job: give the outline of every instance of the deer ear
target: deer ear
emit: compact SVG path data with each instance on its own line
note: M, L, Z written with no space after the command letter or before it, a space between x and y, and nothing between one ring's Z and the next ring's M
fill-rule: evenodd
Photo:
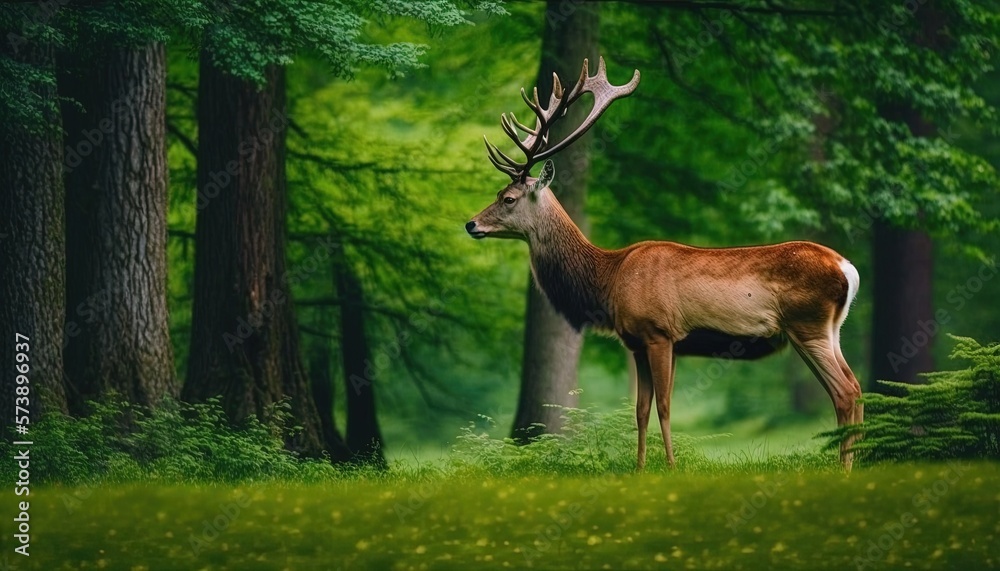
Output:
M550 186L554 179L555 171L554 163L550 158L544 162L539 176L531 188L531 192L534 192L543 188Z

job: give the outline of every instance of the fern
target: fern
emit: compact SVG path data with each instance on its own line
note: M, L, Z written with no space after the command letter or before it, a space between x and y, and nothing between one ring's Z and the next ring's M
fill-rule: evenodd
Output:
M827 448L837 447L844 438L854 435L864 436L853 447L857 459L873 462L908 460L939 460L955 458L976 459L1000 459L1000 342L984 346L970 338L950 336L957 342L950 358L970 361L970 366L965 369L925 374L927 384L917 385L879 380L883 385L901 389L903 396L868 395L862 399L867 412L864 424L839 428L819 435L828 438Z

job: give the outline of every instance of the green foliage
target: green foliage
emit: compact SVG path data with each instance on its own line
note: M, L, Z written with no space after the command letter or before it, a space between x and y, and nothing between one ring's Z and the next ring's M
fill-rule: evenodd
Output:
M0 111L0 124L6 132L21 130L31 133L56 130L60 127L54 124L53 118L58 116L57 101L53 95L56 83L52 48L61 45L64 39L60 31L49 23L51 15L34 4L0 5Z
M90 402L91 414L77 418L54 413L46 416L33 426L32 481L39 483L81 484L134 482L138 481L181 482L311 481L330 477L335 470L328 461L301 458L284 448L283 433L290 425L289 406L284 402L276 403L263 423L252 415L238 427L231 426L217 399L201 404L188 404L168 399L151 412L111 396L104 402Z
M611 474L627 474L635 471L637 438L634 407L625 402L622 407L608 413L562 407L564 423L563 431L558 434L542 434L526 445L519 445L511 438L495 438L479 430L471 422L458 436L449 459L450 467L459 474L482 474L494 477L513 477L527 475L593 476ZM746 454L723 461L709 459L698 447L707 440L726 437L722 435L695 437L681 433L673 433L672 438L678 472L725 473L752 473L781 470L822 469L837 469L832 454L800 453L770 456ZM655 420L648 432L647 470L657 472L666 470L663 441Z
M0 123L6 130L21 129L28 132L37 132L50 131L58 127L48 119L58 114L56 98L40 96L46 92L53 92L55 87L55 76L52 69L22 62L0 53Z
M926 374L928 384L918 385L881 381L885 385L905 391L902 396L870 394L864 398L866 418L862 425L844 427L821 435L830 437L829 447L838 446L842 439L851 435L864 435L855 445L856 457L871 462L910 460L939 460L952 458L1000 460L1000 342L984 346L972 339L952 336L957 342L951 358L968 360L971 365L967 369Z
M983 215L979 206L996 198L999 176L979 151L958 145L962 125L995 133L997 112L977 81L993 71L1000 38L1000 24L995 5L957 0L933 3L862 2L850 5L832 5L828 15L780 15L772 2L739 2L732 9L687 13L656 7L637 8L639 19L626 13L609 19L619 32L609 46L631 58L645 54L641 91L650 98L635 103L637 123L615 154L636 153L627 162L653 161L657 167L623 179L622 192L643 194L633 200L645 202L645 188L663 190L654 180L659 177L684 198L691 192L707 207L737 211L763 236L776 236L793 229L834 229L852 236L866 236L873 218L881 218L897 226L925 228L941 235L965 228L992 229L996 220ZM681 226L691 211L689 202L676 209ZM697 139L696 152L677 141ZM651 216L670 216L670 205L666 210L652 209ZM636 130L659 136L640 135L631 146Z
M385 1L375 2L318 2L311 0L252 0L243 2L205 2L211 16L207 23L200 18L180 23L184 27L197 32L204 30L203 47L211 53L216 65L236 75L259 82L264 82L264 72L269 65L289 65L298 54L310 52L320 55L328 65L332 76L347 78L354 76L356 66L371 66L388 70L398 76L405 70L419 67L419 61L427 46L411 42L379 43L365 40L366 15L376 18L403 16L421 21L432 27L448 27L470 23L463 12L454 2L442 0L426 0L418 2ZM491 13L505 13L501 2L480 2L475 8Z
M229 421L216 398L200 404L188 404L169 399L151 411L111 397L102 402L90 402L91 414L75 418L56 413L44 417L32 427L32 481L38 484L80 485L155 482L159 483L336 482L379 480L390 482L420 482L442 478L518 477L533 475L592 476L634 473L636 458L636 433L633 407L626 403L614 412L600 413L591 410L564 408L565 429L561 434L545 435L526 445L518 445L508 438L494 438L470 425L459 432L450 455L440 464L422 464L396 460L388 471L364 465L332 465L328 459L304 459L285 449L283 436L292 424L287 402L275 403L262 422L251 416L236 427ZM709 459L699 448L709 440L727 436L717 435L697 437L674 433L673 440L678 472L712 474L812 470L840 470L834 455L815 451L773 455L750 451L722 460ZM667 472L659 430L654 421L649 432L648 472ZM16 465L7 463L5 477L15 478ZM10 456L10 443L1 444L0 452Z
M435 29L471 23L460 6L465 4L480 12L492 15L507 14L501 0L456 3L448 0L399 1L265 0L113 0L73 3L62 0L49 2L28 2L0 6L0 41L9 45L12 54L42 47L65 49L80 57L96 59L107 46L134 46L154 41L193 46L208 51L217 65L233 74L262 84L268 66L286 66L304 52L322 55L333 77L352 78L358 65L386 69L396 76L416 67L427 46L411 42L377 42L367 40L369 22L364 15L379 19L407 16ZM50 67L27 65L3 49L0 53L0 120L30 127L51 126L52 101L36 101L37 85L55 85L55 70Z

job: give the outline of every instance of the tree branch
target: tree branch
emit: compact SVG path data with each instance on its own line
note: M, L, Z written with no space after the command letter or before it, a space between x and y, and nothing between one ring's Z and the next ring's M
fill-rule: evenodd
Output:
M339 340L339 336L331 334L327 332L314 328L310 326L299 323L298 327L301 332L309 334L315 336L333 340Z
M314 163L335 172L367 171L382 174L406 173L427 174L472 174L479 171L468 169L438 169L416 168L408 165L388 167L382 166L377 162L343 163L317 154L293 150L287 150L288 156Z
M174 237L181 238L187 240L194 240L196 236L194 232L187 231L187 230L168 228L168 237Z
M197 88L177 82L167 82L166 86L169 89L177 91L188 97L193 100L197 100Z
M171 134L178 139L181 143L193 156L197 158L198 152L197 144L185 134L171 121L167 120L166 125L167 132Z
M706 94L699 91L685 82L679 75L672 52L666 41L659 32L655 24L651 22L649 29L652 36L666 61L666 67L669 75L676 85L693 96L698 100L732 122L748 128L755 132L757 131L752 122L733 114L714 101Z

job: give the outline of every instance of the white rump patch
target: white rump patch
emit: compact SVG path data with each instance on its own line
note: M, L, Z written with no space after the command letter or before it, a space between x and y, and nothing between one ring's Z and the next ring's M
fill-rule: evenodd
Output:
M838 332L840 328L846 318L849 310L859 290L860 282L860 277L858 272L854 266L848 260L844 259L839 264L848 282L848 293L844 309L836 328Z

